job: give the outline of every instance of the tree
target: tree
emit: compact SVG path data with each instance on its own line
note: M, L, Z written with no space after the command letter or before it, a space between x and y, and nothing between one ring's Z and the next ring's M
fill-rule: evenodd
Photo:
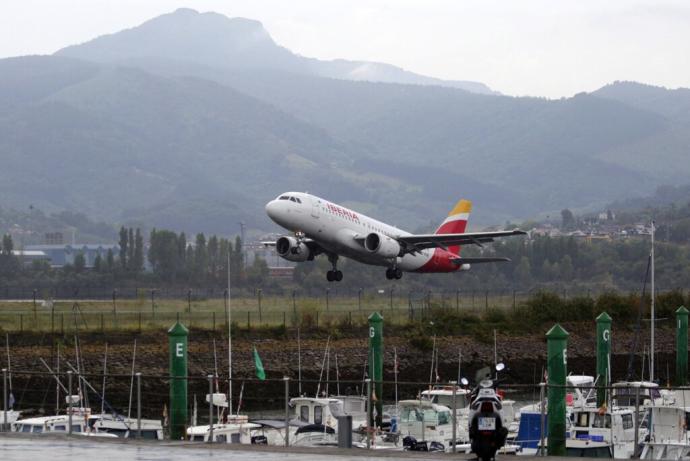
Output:
M102 272L103 268L103 262L100 253L98 254L97 254L94 260L94 270L99 273Z
M192 278L199 283L205 282L208 266L208 256L206 242L206 236L202 233L198 233L196 237L194 252L194 266Z
M2 247L2 255L9 256L13 255L13 242L12 238L10 234L5 234L4 236L3 234Z
M114 268L114 256L113 252L111 248L109 248L106 257L106 265L108 272L112 272Z
M135 248L134 235L133 228L128 228L128 237L127 258L127 262L126 266L128 271L135 272L134 265L134 252Z
M82 273L85 269L86 265L86 261L84 256L81 252L77 254L76 254L74 258L74 264L73 262L74 270L77 273Z
M563 230L569 230L574 229L575 225L575 221L573 213L568 209L563 209L561 212L562 222L562 226L561 226Z
M122 226L119 232L119 245L120 249L119 252L120 264L123 270L127 268L128 241L128 233L126 227Z
M137 228L134 239L134 248L132 262L132 270L135 274L139 274L143 270L144 262L144 250L143 237L140 228Z
M571 282L574 276L574 269L570 255L565 255L562 260L560 266L561 278L566 282Z
M519 263L515 268L514 273L514 280L518 282L522 288L527 288L531 286L532 282L531 266L528 257L522 256Z

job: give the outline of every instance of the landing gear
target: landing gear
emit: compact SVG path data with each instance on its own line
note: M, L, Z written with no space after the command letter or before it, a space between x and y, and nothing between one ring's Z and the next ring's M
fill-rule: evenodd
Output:
M332 282L334 281L339 282L343 279L343 275L342 271L338 270L337 267L338 255L329 255L328 258L332 265L334 269L327 271L326 277L328 282Z
M398 280L402 278L403 273L402 273L401 269L400 269L396 267L392 268L388 268L386 271L386 277L389 281L394 279Z
M339 282L343 279L343 275L342 271L338 270L328 270L326 276L327 274L327 281L331 282L334 281Z

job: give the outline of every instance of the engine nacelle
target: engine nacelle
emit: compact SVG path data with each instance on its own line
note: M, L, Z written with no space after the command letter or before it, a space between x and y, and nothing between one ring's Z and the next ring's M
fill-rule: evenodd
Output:
M471 267L471 265L467 263L463 264L462 264L459 269L461 271L469 271Z
M298 242L296 238L289 236L284 236L277 239L276 244L276 253L283 258L289 261L296 262L302 262L313 259L311 251L307 245L302 242Z
M373 253L385 258L393 258L399 255L401 248L397 241L387 236L375 232L367 235L364 241L364 248L371 253Z

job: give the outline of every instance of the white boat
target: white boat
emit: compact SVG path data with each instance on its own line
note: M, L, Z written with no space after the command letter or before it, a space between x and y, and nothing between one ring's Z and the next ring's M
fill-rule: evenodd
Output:
M12 431L16 432L36 434L43 433L69 433L70 414L69 408L67 413L59 415L18 419L12 425ZM72 418L71 424L72 428L72 433L84 433L91 432L91 428L90 423L91 413L89 408L80 408L75 407L71 408Z
M254 443L252 431L262 428L260 424L251 423L246 415L239 415L228 418L226 422L218 423L213 423L213 441L217 443L238 444L249 444ZM208 442L211 435L211 426L207 425L198 425L187 428L187 433L188 439L192 441Z
M688 429L690 421L690 409L676 406L657 406L649 409L649 437L643 448L640 459L649 460L678 460L690 458L690 433Z
M452 441L453 429L453 422L450 408L446 406L433 403L427 400L418 399L420 400L403 400L398 403L400 411L398 426L398 432L402 438L410 436L420 442L425 442L429 443L434 442L441 443L445 447L449 446ZM456 433L460 432L457 427Z
M130 418L115 416L108 414L91 416L90 420L92 421L91 426L92 431L101 434L111 434L117 437L124 438L139 438L139 432L138 420L135 418ZM141 419L141 438L149 440L164 440L164 436L162 424L160 420L146 419Z
M607 409L588 406L583 408L573 409L570 419L570 425L566 442L566 448L581 449L590 446L598 446L602 443L609 446L614 458L619 459L630 459L634 453L635 430L634 423L634 409L617 407ZM642 431L638 440L643 440L645 435Z

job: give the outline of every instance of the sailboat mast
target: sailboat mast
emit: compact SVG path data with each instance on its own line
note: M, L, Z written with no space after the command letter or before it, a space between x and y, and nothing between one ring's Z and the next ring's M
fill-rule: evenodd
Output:
M232 391L232 342L231 327L232 323L231 312L231 300L230 267L230 246L228 241L227 270L227 313L228 323L228 349L229 379L228 411L228 416L233 414L232 399L233 394Z
M650 356L650 381L654 383L655 364L654 366L655 354L655 277L655 263L654 250L655 228L655 223L653 220L651 223L651 325L650 329L651 333Z

